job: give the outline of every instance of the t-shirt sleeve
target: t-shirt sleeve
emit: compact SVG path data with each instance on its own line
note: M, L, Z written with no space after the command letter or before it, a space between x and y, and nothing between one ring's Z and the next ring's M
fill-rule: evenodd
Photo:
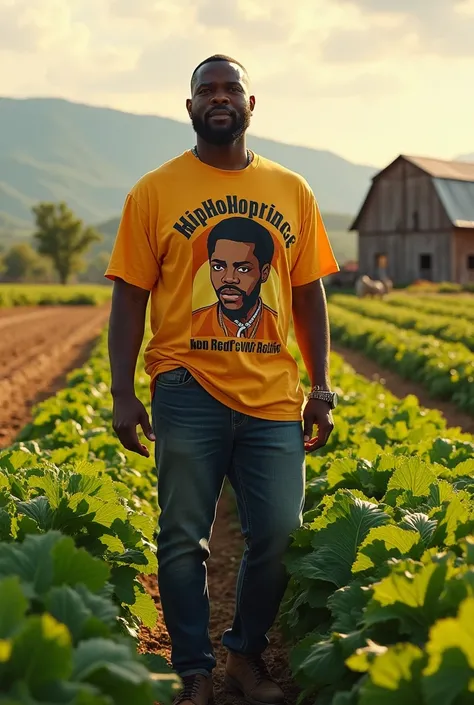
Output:
M301 286L339 271L339 267L334 255L322 217L317 202L309 185L305 184L302 196L302 210L303 214L301 231L299 235L298 252L291 273L291 280L292 286Z
M105 277L113 281L117 278L121 278L126 282L151 292L159 276L159 265L156 241L150 234L150 225L148 216L133 193L129 193L126 198L120 222L113 249L106 272Z

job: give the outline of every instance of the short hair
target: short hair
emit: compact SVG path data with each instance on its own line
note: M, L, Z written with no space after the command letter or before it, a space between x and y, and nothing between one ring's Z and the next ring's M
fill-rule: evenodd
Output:
M263 225L252 219L238 216L225 219L216 224L209 234L207 242L209 260L211 259L218 241L224 239L236 242L240 242L254 245L254 253L259 263L260 269L267 264L271 264L274 255L275 247L273 239L269 231Z
M244 72L248 79L248 72L246 68L242 63L235 59L230 56L222 54L215 54L205 59L198 64L194 70L191 77L191 87L193 86L197 72L203 66L209 63L216 62L223 62L232 63L238 65Z

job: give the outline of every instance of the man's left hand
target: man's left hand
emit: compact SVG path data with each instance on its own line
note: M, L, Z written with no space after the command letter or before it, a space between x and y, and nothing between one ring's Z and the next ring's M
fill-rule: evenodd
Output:
M316 399L309 399L306 404L303 415L304 441L305 452L310 453L325 446L334 428L334 424L330 405L324 401ZM313 437L313 428L316 424L318 428L318 433L316 437Z

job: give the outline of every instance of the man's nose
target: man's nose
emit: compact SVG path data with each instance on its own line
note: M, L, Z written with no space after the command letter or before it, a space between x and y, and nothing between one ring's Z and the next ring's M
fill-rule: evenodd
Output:
M236 272L232 271L233 270L228 270L225 274L223 278L223 282L230 284L237 283L239 280L237 276L236 277Z
M211 102L218 105L225 105L229 104L230 100L228 95L224 92L219 92L219 91L214 94L214 95Z

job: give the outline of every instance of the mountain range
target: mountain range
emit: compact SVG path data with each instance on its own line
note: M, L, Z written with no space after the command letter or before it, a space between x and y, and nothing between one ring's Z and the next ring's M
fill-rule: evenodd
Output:
M31 207L39 201L65 201L87 224L93 224L108 232L121 210L127 190L140 176L187 149L195 142L191 124L156 116L136 115L112 109L89 106L60 99L40 98L16 99L0 97L0 241L11 240L32 230ZM337 224L344 230L363 199L376 168L369 165L354 164L331 152L293 145L249 135L248 143L253 150L303 175L314 190L322 211L336 215Z
M88 224L95 225L103 234L103 241L93 249L110 250L125 196L131 185L142 175L189 148L195 142L191 124L153 115L138 115L107 108L94 107L61 99L43 98L14 99L0 97L0 246L4 247L32 233L32 206L39 201L64 201ZM349 222L360 206L369 187L371 177L379 170L373 166L352 163L330 151L310 148L266 139L249 134L248 143L253 150L303 175L314 190L338 258L349 259L356 256L356 234L346 232ZM474 155L467 155L462 159L474 159Z

